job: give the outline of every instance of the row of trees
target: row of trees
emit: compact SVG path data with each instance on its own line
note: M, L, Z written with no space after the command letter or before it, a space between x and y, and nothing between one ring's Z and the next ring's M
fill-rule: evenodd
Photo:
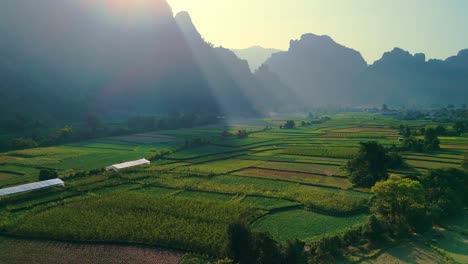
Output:
M214 123L220 121L214 116L178 113L162 117L153 117L155 116L129 118L125 123L107 124L94 115L87 116L82 123L73 126L69 125L62 126L57 128L56 124L48 124L37 121L33 122L19 117L13 122L15 129L7 132L16 135L21 135L0 143L0 150L19 149L23 149L54 145L106 136L115 136L150 131L170 129L187 128L195 126ZM18 125L22 121L26 123L22 126ZM25 129L21 131L17 131L21 128Z
M443 126L439 126L434 128L422 128L418 130L412 130L407 126L400 126L400 132L404 138L402 144L402 150L414 151L418 152L429 151L435 151L440 149L440 141L438 137L440 136L447 135L446 130ZM425 139L419 139L414 136L423 135Z

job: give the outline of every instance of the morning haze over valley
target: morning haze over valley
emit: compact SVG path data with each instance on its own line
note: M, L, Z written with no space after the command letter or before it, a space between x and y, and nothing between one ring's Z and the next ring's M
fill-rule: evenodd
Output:
M6 0L0 2L0 263L146 263L179 264L434 263L467 263L468 147L468 57L467 2L458 0L438 1L240 0L73 0Z

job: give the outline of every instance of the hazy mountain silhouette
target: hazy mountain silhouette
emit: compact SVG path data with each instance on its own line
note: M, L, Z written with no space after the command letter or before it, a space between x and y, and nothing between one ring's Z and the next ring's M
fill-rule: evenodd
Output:
M468 50L462 50L457 55L444 60L426 60L425 55L420 53L413 55L402 49L398 48L386 53L372 65L367 66L365 61L358 52L338 44L329 37L307 34L297 41L292 41L289 51L274 54L266 63L285 83L293 89L300 98L306 98L302 103L308 107L312 104L321 105L335 105L348 104L353 105L389 103L395 105L444 105L450 103L465 103L468 99L467 93L468 73Z
M304 105L322 104L342 104L349 103L350 96L354 96L348 84L355 82L357 78L365 72L367 65L359 52L345 47L336 43L329 36L320 36L312 34L305 34L298 40L291 41L289 50L285 52L274 53L265 63L273 72L277 73L282 81L287 85L301 98Z
M244 65L248 78L253 79L246 62L241 61L229 51L213 48L202 40L187 14L183 13L174 18L170 7L164 0L154 1L157 6L154 10L148 10L137 24L118 16L104 16L89 8L83 8L82 3L69 1L47 0L38 2L25 0L0 2L0 73L2 102L0 109L5 117L16 114L31 114L42 117L47 116L56 119L79 119L91 112L104 116L124 117L133 115L178 112L245 114L254 114L253 107L244 95L236 77L231 74L231 67L227 63Z
M248 61L251 71L254 72L269 58L270 58L273 53L281 52L281 50L276 49L264 48L260 46L255 46L245 49L230 49L240 58Z
M255 111L253 102L248 101L252 98L251 93L256 89L253 75L250 73L247 62L243 61L236 57L234 53L224 48L215 48L210 44L205 42L193 24L189 14L186 12L179 12L175 18L180 28L184 35L185 41L188 45L202 74L208 82L212 92L223 111L229 113L235 112L242 108L247 113L251 113Z
M399 48L395 48L390 52L386 52L382 58L369 67L361 86L365 88L370 100L381 102L385 102L398 105L442 105L450 103L465 103L468 99L467 93L468 73L468 51L460 51L458 55L451 57L446 60L426 60L425 55L421 53L413 55Z
M67 120L80 120L89 113L96 113L100 116L123 118L130 116L182 112L239 115L249 115L294 106L353 104L426 104L467 103L466 86L468 82L468 49L445 60L426 60L423 54L413 55L399 48L385 54L369 67L358 52L338 44L329 37L306 34L300 40L292 41L288 51L275 53L252 75L247 61L239 59L232 51L221 47L217 48L203 40L186 11L174 17L171 9L165 0L153 1L157 8L146 10L136 21L116 15L103 15L95 8L84 5L99 1L16 0L0 2L0 110L4 118L19 114L43 118Z
M214 95L225 112L235 112L235 109L243 109L258 113L270 111L281 106L281 102L293 98L288 93L289 89L280 82L277 76L266 68L255 75L251 73L247 61L239 59L233 51L221 47L215 48L210 44L205 42L193 24L189 14L186 12L181 12L175 16L177 22L185 37L186 42L190 47L203 74L209 82ZM278 100L279 97L282 97L282 101Z
M255 72L255 76L258 86L263 90L264 94L260 95L259 99L257 103L263 106L262 109L266 109L278 111L287 111L289 110L296 111L300 101L298 98L297 94L281 81L278 75L269 69L268 65L264 64Z

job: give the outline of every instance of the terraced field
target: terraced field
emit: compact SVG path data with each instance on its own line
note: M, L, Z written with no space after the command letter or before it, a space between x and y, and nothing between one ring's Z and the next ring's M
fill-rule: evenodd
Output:
M219 254L226 239L225 231L230 222L241 220L248 222L256 230L269 232L279 240L298 238L309 243L325 235L334 234L352 226L365 224L368 218L368 202L372 195L369 190L355 190L341 168L357 152L359 142L372 140L388 145L399 145L397 129L401 121L369 114L342 114L334 116L329 122L294 129L278 129L284 120L272 119L237 122L232 127L210 126L192 129L173 130L99 139L52 147L0 153L0 187L37 181L40 169L55 169L65 181L66 187L0 198L0 233L47 239L81 242L144 244L151 247L159 246L186 251L215 255ZM391 172L397 174L417 173L431 168L460 167L465 156L467 137L442 138L442 151L426 153L403 153L408 167ZM89 172L118 162L151 157L163 151L171 152L148 165L119 173L107 172ZM221 137L224 130L234 132L242 129L252 132L247 139ZM186 142L196 138L204 138L203 143L195 147L186 146ZM85 246L83 251L69 254L83 254L88 250ZM413 121L419 126L428 121ZM273 126L273 129L264 129L264 125ZM50 246L51 253L59 249Z
M364 214L359 214L347 217L338 217L325 215L305 210L295 209L295 210L280 212L271 214L257 220L253 225L254 228L261 231L267 231L279 239L285 241L297 238L309 242L319 237L325 233L332 234L355 225L358 225L366 221L367 216Z

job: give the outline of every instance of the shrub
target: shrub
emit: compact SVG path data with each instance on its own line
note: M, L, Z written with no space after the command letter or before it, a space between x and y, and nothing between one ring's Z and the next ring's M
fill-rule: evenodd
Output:
M39 146L39 145L37 142L30 138L14 138L11 143L11 147L15 149L20 149L35 148Z
M54 179L58 178L58 173L56 171L50 170L41 170L39 174L39 179L40 181L44 181L52 179Z

